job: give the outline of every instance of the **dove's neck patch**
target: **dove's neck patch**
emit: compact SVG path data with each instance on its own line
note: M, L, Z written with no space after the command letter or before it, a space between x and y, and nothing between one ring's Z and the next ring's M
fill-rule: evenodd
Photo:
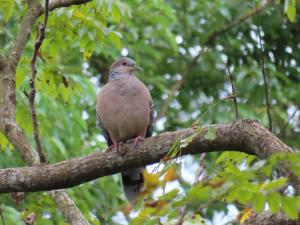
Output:
M119 72L115 71L112 71L109 77L109 81L110 80L116 79L119 75Z
M129 73L122 73L118 71L113 71L110 73L109 80L114 80L120 78L128 78L128 76L132 75Z

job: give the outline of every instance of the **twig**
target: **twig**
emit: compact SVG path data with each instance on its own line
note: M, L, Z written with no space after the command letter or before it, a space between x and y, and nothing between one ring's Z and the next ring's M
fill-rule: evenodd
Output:
M265 9L274 4L274 0L269 0L267 3L260 6L259 7L257 6L249 11L244 15L239 17L228 24L224 26L222 26L222 28L213 32L208 38L205 44L213 43L214 40L219 36L224 33L228 31L232 28L238 25L250 17L256 15L261 12Z
M265 4L261 6L252 9L244 15L240 17L239 17L228 24L210 34L207 39L203 44L203 46L207 46L213 42L218 37L232 28L239 25L239 24L243 22L247 19L261 12L268 7L272 5L273 5L274 1L272 0L270 1L269 1ZM192 61L192 62L187 65L185 71L182 75L182 79L177 81L171 88L171 90L168 96L164 101L162 105L161 109L154 121L155 122L161 118L165 116L169 108L170 103L174 97L175 93L183 86L185 82L187 77L192 69L197 65L197 61L203 53L205 51L201 50L197 55Z
M230 71L229 65L227 64L226 63L227 72L228 70L228 75L230 79L232 91L233 100L235 109L236 120L240 119L239 118L239 115L237 101L236 89L234 83L233 77Z
M296 115L296 113L297 113L299 109L297 107L295 110L289 118L285 125L281 128L279 132L276 136L280 137L284 136L283 133L287 131L286 130L289 125L291 121Z
M264 58L263 53L264 49L263 48L261 35L260 30L260 25L259 16L256 16L257 22L257 31L259 39L260 50L261 62L261 66L264 83L265 96L267 108L267 111L269 123L269 129L272 133L272 120L270 110L271 110L271 106L269 98L268 85L265 68ZM257 11L257 1L255 4L256 9Z
M204 159L206 154L205 152L200 155L199 164L199 166L196 172L196 173L193 185L194 186L199 183L199 179L205 168ZM184 218L187 213L187 211L188 203L181 208L180 216L176 224L177 225L182 225L184 221Z
M0 214L2 225L5 225L5 222L2 210L1 206L0 209Z
M37 33L37 39L35 43L34 49L30 63L31 67L32 76L30 80L30 92L28 96L28 97L32 118L34 133L34 138L36 143L37 151L39 155L40 159L40 162L43 163L47 161L44 153L42 147L39 135L39 131L38 122L35 106L34 102L36 93L35 86L35 81L37 73L36 67L35 62L36 64L36 59L39 52L39 50L45 37L45 31L47 23L48 17L48 10L49 0L45 0L44 15L44 20L43 24L39 25Z

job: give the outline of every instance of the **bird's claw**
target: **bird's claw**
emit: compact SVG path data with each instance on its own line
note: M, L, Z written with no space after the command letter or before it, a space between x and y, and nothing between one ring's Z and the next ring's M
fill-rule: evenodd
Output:
M128 140L127 143L129 143L133 142L135 147L137 147L139 141L143 142L144 138L141 136L137 136L136 138Z
M123 142L118 142L120 143L114 143L113 145L109 146L108 150L106 151L111 152L116 152L122 156L125 155L126 151L123 145Z

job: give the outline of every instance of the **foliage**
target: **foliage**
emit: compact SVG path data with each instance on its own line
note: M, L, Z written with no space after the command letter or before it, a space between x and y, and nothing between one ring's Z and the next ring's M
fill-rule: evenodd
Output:
M299 116L300 82L299 76L300 68L299 12L299 5L296 0L286 0L264 9L262 13L253 16L242 22L236 19L264 3L250 1L244 2L233 0L193 1L133 0L123 1L95 0L83 5L57 9L50 13L46 34L37 63L38 71L36 84L37 92L36 102L43 147L50 162L54 162L88 154L100 149L105 151L106 145L96 126L95 101L99 77L107 75L108 67L112 61L121 55L132 56L145 71L137 75L149 88L154 99L156 112L160 112L168 95L173 95L166 114L156 122L156 132L186 128L196 124L201 132L201 124L232 122L235 118L232 102L224 99L232 94L225 66L228 63L235 79L240 117L258 119L264 126L268 124L264 94L260 49L257 31L260 26L263 40L263 54L272 102L271 110L275 133L286 143L295 148L299 148L300 128ZM282 209L290 218L298 218L299 197L286 187L288 179L274 176L274 166L280 161L289 162L290 169L299 176L299 156L275 156L265 161L239 153L225 152L221 155L213 153L206 156L204 174L198 184L193 185L187 174L195 172L197 156L190 162L188 170L183 170L186 161L174 160L158 173L146 175L146 201L139 204L133 209L129 208L121 189L120 177L115 175L84 184L67 191L92 224L112 224L129 222L133 224L174 224L180 215L180 207L187 205L186 224L211 223L217 211L228 212L228 205L235 205L244 221L252 207L258 212L264 210L267 202L272 214ZM29 193L21 203L16 203L10 195L2 195L1 208L7 224L22 224L22 218L28 213L35 212L37 224L65 224L61 214L47 194L41 193ZM22 92L29 90L30 68L29 64L34 44L35 30L24 51L16 72L17 104L17 121L33 144L33 130L27 99ZM27 7L23 0L2 0L0 7L0 53L8 55ZM21 160L4 136L0 132L1 168L23 166ZM191 137L173 145L175 150L189 143ZM217 33L232 22L237 20L237 25L224 32ZM207 139L215 139L215 130L211 129L206 134ZM172 94L172 86L181 81L183 85ZM160 196L153 194L173 186L177 188L165 192ZM36 24L43 20L41 16Z

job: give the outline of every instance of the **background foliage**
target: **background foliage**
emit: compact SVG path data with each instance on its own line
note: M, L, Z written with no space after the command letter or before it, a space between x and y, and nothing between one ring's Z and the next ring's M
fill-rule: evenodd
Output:
M132 57L145 70L137 76L150 88L155 104L155 108L159 117L156 123L156 132L168 131L189 127L200 117L200 124L233 122L235 118L232 100L225 100L213 107L212 105L231 95L230 82L225 68L228 63L236 84L240 117L256 119L267 127L267 118L261 64L261 47L259 43L258 26L261 31L264 58L271 99L271 112L275 133L285 142L295 149L300 147L299 99L300 45L300 21L295 12L300 9L295 0L287 0L264 9L262 13L253 16L242 22L237 20L265 2L226 0L201 1L133 0L123 1L95 0L84 5L54 10L49 17L46 38L43 43L38 61L37 95L36 102L43 146L51 163L87 154L106 147L104 140L96 126L95 109L95 99L100 79L105 80L110 64L121 55ZM286 184L287 179L272 177L272 167L282 157L292 162L291 169L297 172L299 160L277 156L265 162L243 154L226 152L222 154L209 154L201 164L202 168L201 182L193 186L194 175L198 166L198 156L172 161L162 171L160 166L159 173L147 174L145 195L149 199L132 209L128 206L122 191L119 175L102 178L67 191L92 224L126 224L126 220L133 224L155 224L159 221L168 224L174 224L180 213L179 208L187 204L186 220L199 225L204 217L207 224L228 220L220 216L233 213L232 219L240 213L240 221L248 215L251 206L258 211L264 210L266 201L273 214L281 208L291 218L296 218L299 199L291 190L281 194L277 191ZM33 211L37 215L36 224L64 224L62 216L47 194L30 193L19 203L9 195L1 195L1 208L7 224L23 224L22 218ZM17 70L17 121L33 143L32 124L27 99L22 91L29 91L30 68L29 64L34 44L35 33L27 45ZM0 0L0 53L7 55L27 6L22 0ZM1 168L23 166L22 162L0 132ZM232 22L237 21L237 25L223 32L217 33ZM159 166L153 166L148 171L156 170ZM167 191L158 198L163 189ZM161 113L166 104L168 109ZM181 86L177 91L173 86Z

